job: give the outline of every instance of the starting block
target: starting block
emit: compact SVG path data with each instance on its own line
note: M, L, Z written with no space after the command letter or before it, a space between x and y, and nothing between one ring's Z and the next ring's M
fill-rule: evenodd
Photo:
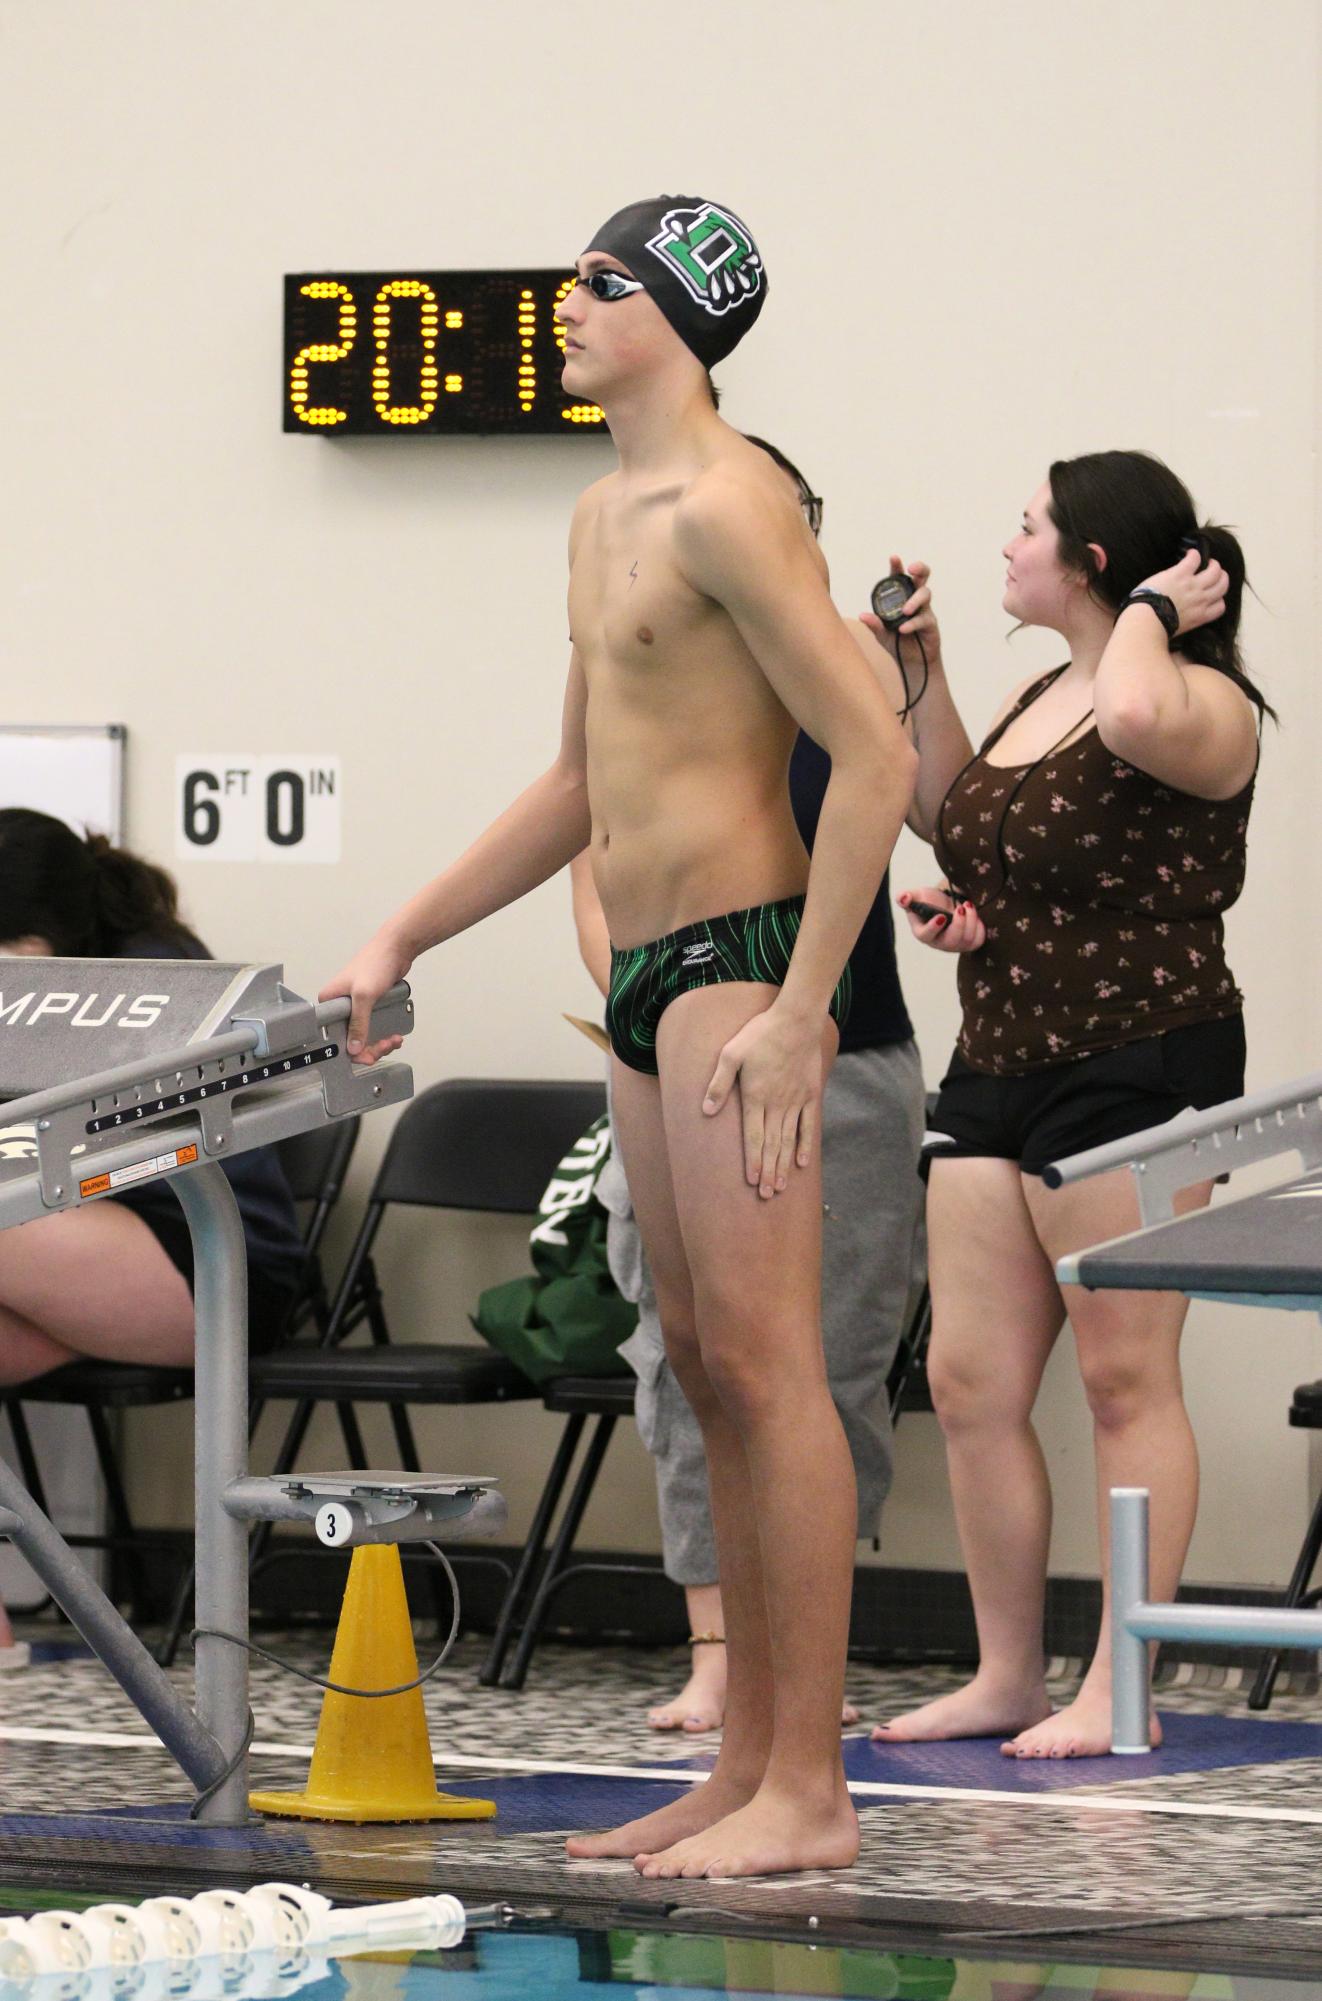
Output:
M0 1230L113 1195L147 1179L166 1178L181 1202L195 1251L195 1484L197 1624L196 1707L190 1708L10 1469L0 1463L0 1535L11 1538L52 1596L120 1684L198 1790L197 1819L219 1826L247 1820L248 1638L247 1524L256 1519L310 1520L324 1544L339 1547L443 1536L450 1540L498 1533L506 1513L493 1479L363 1471L258 1479L247 1475L247 1265L239 1212L219 1162L343 1118L400 1102L412 1094L412 1072L401 1062L355 1066L344 1045L350 1002L312 1003L285 987L282 968L208 961L24 959L0 961L0 1097L6 1099L0 1158ZM403 984L381 998L371 1018L370 1040L410 1032L414 1003Z

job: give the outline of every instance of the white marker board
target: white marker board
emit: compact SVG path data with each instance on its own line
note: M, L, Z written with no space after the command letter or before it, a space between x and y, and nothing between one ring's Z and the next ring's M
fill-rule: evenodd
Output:
M0 725L0 807L27 807L61 817L79 832L98 831L117 843L123 838L123 778L126 731L123 725L9 725Z

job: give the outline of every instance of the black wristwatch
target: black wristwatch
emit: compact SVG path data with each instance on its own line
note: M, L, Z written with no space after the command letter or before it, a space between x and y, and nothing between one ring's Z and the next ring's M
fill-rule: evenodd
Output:
M1149 606L1159 619L1167 634L1169 640L1173 642L1178 635L1180 620L1177 608L1169 596L1147 588L1139 587L1129 594L1122 609L1134 604L1143 604Z

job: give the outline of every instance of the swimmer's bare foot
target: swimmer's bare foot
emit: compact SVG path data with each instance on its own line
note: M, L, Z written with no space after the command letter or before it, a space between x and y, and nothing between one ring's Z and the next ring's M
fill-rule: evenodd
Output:
M775 1796L763 1788L747 1805L717 1823L657 1853L639 1852L635 1864L642 1877L722 1878L771 1875L804 1870L848 1868L856 1861L859 1848L858 1819L842 1781L837 1793L815 1813L798 1797Z
M570 1837L566 1843L567 1854L573 1859L635 1858L645 1851L659 1851L698 1834L742 1808L753 1797L757 1786L726 1779L717 1771L707 1781L692 1785L679 1799L649 1815L607 1831Z
M871 1740L890 1743L943 1741L953 1739L1011 1735L1028 1731L1052 1713L1043 1679L1021 1685L995 1684L978 1675L966 1687L873 1728Z
M1088 1689L1086 1684L1070 1704L1001 1745L1001 1754L1018 1759L1095 1757L1110 1754L1112 1739L1111 1697L1109 1688ZM1150 1740L1154 1749L1161 1744L1162 1734L1160 1725L1154 1712L1150 1720Z

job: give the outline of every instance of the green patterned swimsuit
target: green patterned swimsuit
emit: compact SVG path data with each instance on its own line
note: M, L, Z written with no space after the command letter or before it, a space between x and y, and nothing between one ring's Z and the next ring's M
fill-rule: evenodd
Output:
M800 896L697 922L653 942L611 952L611 971L606 1021L612 1048L623 1063L638 1071L657 1075L656 1035L662 1013L678 995L700 987L733 982L783 985L802 917L804 899ZM839 1027L844 1025L850 1003L850 972L846 965L828 1010Z

